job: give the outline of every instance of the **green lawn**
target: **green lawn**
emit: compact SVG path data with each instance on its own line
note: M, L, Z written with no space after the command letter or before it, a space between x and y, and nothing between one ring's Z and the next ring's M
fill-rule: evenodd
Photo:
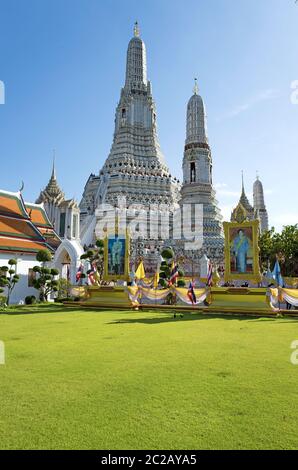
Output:
M6 366L0 366L0 448L35 449L39 448L130 449L185 449L298 448L297 424L298 420L298 367L290 364L291 342L298 338L298 319L209 317L197 314L184 314L183 319L174 319L172 314L149 312L111 312L67 310L61 306L21 308L0 315L0 338L6 345Z

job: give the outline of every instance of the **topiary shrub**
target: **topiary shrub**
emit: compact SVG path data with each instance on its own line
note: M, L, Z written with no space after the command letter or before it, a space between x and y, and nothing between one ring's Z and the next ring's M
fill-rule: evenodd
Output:
M159 281L159 283L162 288L166 288L168 284L166 280L162 278L160 278Z
M162 258L166 260L170 260L170 259L174 258L174 252L172 248L170 247L163 249L162 253L161 254Z
M27 305L31 305L36 303L36 297L33 295L29 296L26 296L25 299L25 304Z
M48 250L40 250L36 256L36 260L43 264L40 266L34 266L33 271L38 274L36 278L33 282L33 287L39 291L39 297L40 301L47 301L49 295L53 293L58 291L58 281L56 278L60 272L57 269L48 267L44 264L52 260L52 253Z
M50 262L52 260L52 256L51 252L47 249L43 249L43 250L38 251L36 255L36 260L45 265L46 262Z
M0 310L4 310L7 306L7 297L3 295L0 295Z
M17 273L17 260L11 258L8 262L8 267L3 265L0 269L0 286L1 290L0 292L3 292L3 288L7 290L6 302L8 306L9 305L12 292L19 281L20 277Z

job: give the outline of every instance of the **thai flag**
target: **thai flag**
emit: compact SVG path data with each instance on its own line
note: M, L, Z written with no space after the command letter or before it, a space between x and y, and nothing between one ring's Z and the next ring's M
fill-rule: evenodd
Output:
M179 274L178 271L178 267L176 264L172 269L170 276L170 280L169 283L171 285L175 283L177 278L178 278Z
M209 261L208 266L207 281L206 285L209 287L213 286L212 285L212 270L213 272L211 261Z
M78 281L80 280L83 273L83 266L81 263L77 271L76 276L76 282L80 282Z
M95 281L94 277L97 271L97 268L95 263L92 263L91 268L90 272L89 270L88 278L91 284L93 285L95 282Z
M197 301L196 296L194 290L194 286L192 282L190 282L188 290L187 295L193 305L196 304Z

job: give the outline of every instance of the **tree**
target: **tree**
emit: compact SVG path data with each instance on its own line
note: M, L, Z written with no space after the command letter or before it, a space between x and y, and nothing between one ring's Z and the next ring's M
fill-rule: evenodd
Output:
M99 239L95 242L95 247L92 249L88 248L85 252L81 257L81 261L82 260L88 261L90 265L90 269L86 272L88 276L93 270L92 268L96 268L100 280L101 280L103 276L104 266L104 241Z
M71 283L69 280L62 278L61 277L58 281L58 283L57 288L58 286L57 294L58 298L62 299L64 298L68 298L70 295Z
M283 276L298 276L298 224L294 225L284 226L281 233L277 233L274 228L263 233L260 237L259 241L261 265L264 270L266 269L269 261L271 267L273 267L277 257L279 259Z
M175 253L171 247L167 247L162 251L161 255L163 259L160 268L160 278L159 282L162 287L168 287L171 282L171 276L172 266L175 261ZM178 276L177 283L178 287L185 287L185 282L183 279L184 275L184 271L178 267ZM176 301L176 294L170 293L167 297L166 302L173 305Z
M58 281L56 278L60 272L54 268L50 268L46 267L46 263L51 262L52 258L51 252L46 249L38 252L36 256L36 260L40 262L42 266L34 266L33 269L37 276L33 283L35 289L39 290L39 297L41 301L47 301L49 295L54 292L58 292Z
M45 264L52 261L52 256L51 252L47 249L41 249L43 250L38 251L36 255L36 260L43 264L42 265L44 268L45 266Z
M12 292L14 289L20 278L16 273L17 269L17 260L13 259L9 259L8 264L10 266L4 266L0 268L0 293L4 292L4 288L8 289L7 290L6 304L9 305Z

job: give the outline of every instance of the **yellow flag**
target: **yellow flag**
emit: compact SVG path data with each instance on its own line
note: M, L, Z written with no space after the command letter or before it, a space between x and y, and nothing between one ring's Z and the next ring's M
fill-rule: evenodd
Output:
M159 272L157 271L154 276L153 282L153 286L156 290L157 289L159 282L159 277L160 279Z
M143 261L141 261L135 273L135 278L140 280L145 278L145 273Z
M97 270L96 270L94 274L93 275L93 279L94 279L96 284L99 285L100 280L100 276Z

